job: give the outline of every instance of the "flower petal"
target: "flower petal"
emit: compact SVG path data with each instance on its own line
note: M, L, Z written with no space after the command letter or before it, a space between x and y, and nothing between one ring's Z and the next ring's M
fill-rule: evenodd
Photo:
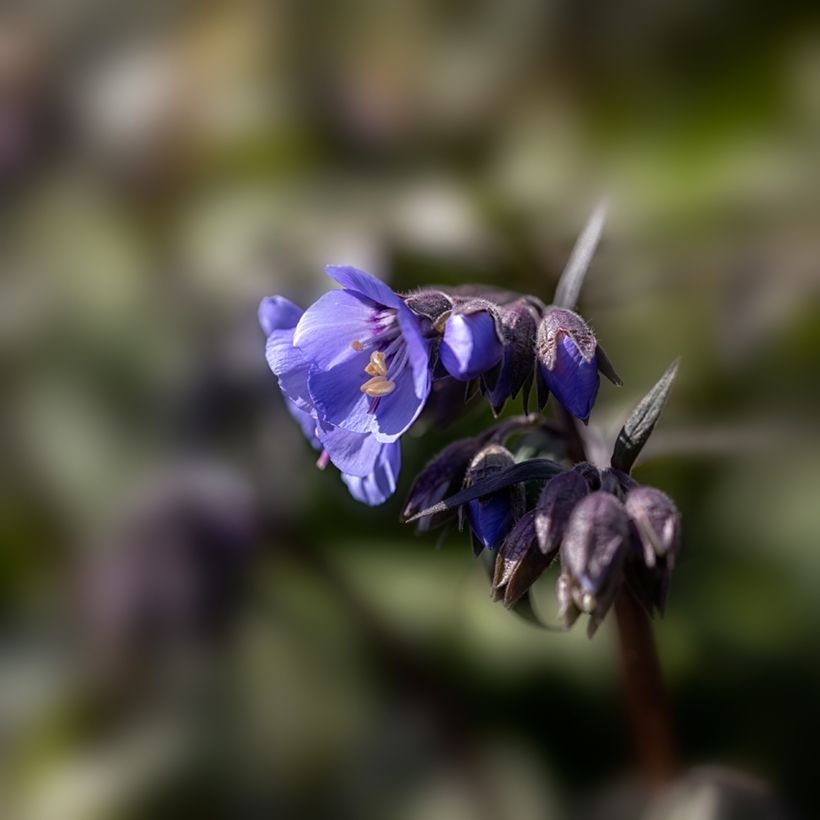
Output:
M383 447L372 435L355 433L337 427L327 426L320 426L319 437L333 464L343 473L358 477L365 477L372 473Z
M544 366L543 373L550 390L561 404L573 415L583 421L588 419L597 394L600 382L597 364L597 353L590 362L585 359L575 342L567 335L562 335L557 344L554 368L550 370Z
M485 310L467 314L453 313L446 323L440 353L442 364L451 375L462 381L469 381L487 371L500 360L502 352L502 344L498 338L492 316Z
M390 444L383 445L378 460L372 473L364 478L343 474L342 478L354 498L363 503L373 506L383 503L395 492L401 461L400 443L398 441Z
M402 299L386 284L370 274L351 266L335 265L328 265L325 269L326 274L339 283L342 287L363 295L378 304L394 308L404 305Z
M272 331L269 335L266 344L266 358L271 369L277 377L280 388L287 398L291 399L300 409L309 412L313 411L313 404L308 388L308 380L309 364L298 349L293 346L292 342L294 333L293 329L281 329Z
M302 409L294 402L285 396L286 407L292 417L300 426L303 433L312 447L317 450L322 450L322 445L316 434L317 423L312 414Z
M424 338L419 321L415 314L402 304L397 313L399 325L407 350L408 361L413 374L414 387L417 398L425 400L429 393L431 380L430 367L430 342Z
M406 368L397 380L395 390L390 394L379 399L375 412L371 417L374 421L373 431L377 439L382 442L392 442L399 438L412 424L423 409L430 387L429 373L427 377L426 390L421 397L417 395L412 373Z
M261 300L258 310L258 319L261 327L266 336L270 335L274 330L294 328L303 314L303 310L286 298L279 296L271 296Z
M352 341L361 341L371 338L375 331L373 306L349 291L335 290L325 294L306 310L296 327L293 342L311 362L322 368L329 368L358 355L351 345Z
M373 430L375 423L375 415L369 412L372 399L360 391L361 386L368 378L364 370L369 361L369 354L352 352L353 357L337 364L329 369L324 369L314 364L310 368L307 382L310 395L318 417L324 425L331 425L342 428L348 431L363 434Z

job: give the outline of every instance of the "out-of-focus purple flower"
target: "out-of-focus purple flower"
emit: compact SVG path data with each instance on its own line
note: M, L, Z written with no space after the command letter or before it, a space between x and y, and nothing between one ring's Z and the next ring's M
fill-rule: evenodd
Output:
M484 548L494 549L509 531L523 510L523 488L519 485L513 486L468 502L467 507L467 516L473 536L474 551L479 552ZM465 477L465 487L489 477L494 474L514 465L514 458L506 448L497 444L490 444L481 449L471 461Z
M544 316L538 329L537 342L537 351L542 374L551 392L567 411L584 422L588 419L598 391L599 384L597 340L591 330L581 317L569 310L554 307Z
M304 313L299 307L283 297L270 297L262 300L259 309L259 322L267 337L266 356L285 397L287 409L300 426L305 436L314 448L323 451L319 464L323 465L329 459L342 473L342 477L354 498L370 505L380 504L394 493L400 465L400 445L396 442L386 444L379 441L371 434L351 432L322 420L317 413L308 386L310 363L293 344L295 329Z
M462 381L469 381L483 374L498 363L502 354L502 344L498 337L495 320L488 310L476 310L471 312L453 312L446 321L440 349L440 360L449 374Z
M300 354L307 369L307 391L320 423L360 434L372 434L382 443L394 442L408 429L420 412L430 390L429 343L422 331L420 320L386 284L358 269L346 266L328 266L327 273L343 287L325 294L303 314L294 332L293 345ZM271 366L276 370L279 360L274 356Z
M668 496L656 488L640 486L630 490L626 497L624 505L635 524L643 551L644 561L648 567L654 567L658 559L667 559L672 564L679 548L680 538L680 516L676 506Z

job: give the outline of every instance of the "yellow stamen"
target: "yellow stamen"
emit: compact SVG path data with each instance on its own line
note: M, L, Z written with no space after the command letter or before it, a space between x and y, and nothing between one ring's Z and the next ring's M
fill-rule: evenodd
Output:
M364 369L366 373L372 376L382 375L377 370L373 363L369 363Z
M380 375L376 375L360 386L360 390L367 395L374 398L380 397L388 395L394 391L396 387L395 383L386 379Z
M361 342L357 340L353 340L351 343L351 347L357 352L362 352L364 348L362 343Z
M388 372L385 356L382 352L378 351L371 352L370 362L378 375L386 376Z

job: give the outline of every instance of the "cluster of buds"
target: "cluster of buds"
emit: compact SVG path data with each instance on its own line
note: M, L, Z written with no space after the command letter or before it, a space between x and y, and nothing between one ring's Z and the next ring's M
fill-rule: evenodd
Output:
M588 633L593 635L625 584L651 615L664 613L672 572L680 544L680 516L672 500L658 489L640 485L628 474L660 412L675 373L674 365L636 408L617 437L609 467L599 468L586 461L567 467L544 457L517 462L512 452L503 446L512 435L548 424L536 416L514 418L491 427L482 436L456 441L435 457L415 479L403 516L405 521L419 521L423 529L457 518L460 526L467 517L475 551L489 550L493 561L492 596L510 608L517 607L537 579L556 561L561 565L556 587L561 621L570 628L582 613L589 616ZM525 510L525 483L538 481L544 484L532 509Z

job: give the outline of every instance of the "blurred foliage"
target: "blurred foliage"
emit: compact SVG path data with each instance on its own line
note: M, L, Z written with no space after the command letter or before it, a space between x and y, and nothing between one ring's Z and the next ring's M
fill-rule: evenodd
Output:
M441 445L488 424L489 411L475 408L450 430L422 426L406 437L401 489L377 511L357 506L331 471L321 474L286 412L265 363L254 311L261 296L279 292L305 305L325 289L324 263L355 263L405 289L433 281L497 283L548 298L579 230L602 189L612 192L611 218L580 303L627 385L604 387L592 420L611 440L631 406L679 354L682 373L636 477L671 494L684 515L684 544L667 616L656 632L687 761L729 764L770 782L788 804L812 816L816 767L809 741L820 728L820 663L814 627L820 617L818 413L820 409L820 201L820 34L815 4L448 2L237 2L25 3L0 17L0 348L2 469L0 473L0 815L17 818L234 816L420 818L577 816L632 768L611 635L538 631L490 603L484 571L461 536L417 538L396 521L411 476ZM543 616L555 617L549 578L537 591Z

